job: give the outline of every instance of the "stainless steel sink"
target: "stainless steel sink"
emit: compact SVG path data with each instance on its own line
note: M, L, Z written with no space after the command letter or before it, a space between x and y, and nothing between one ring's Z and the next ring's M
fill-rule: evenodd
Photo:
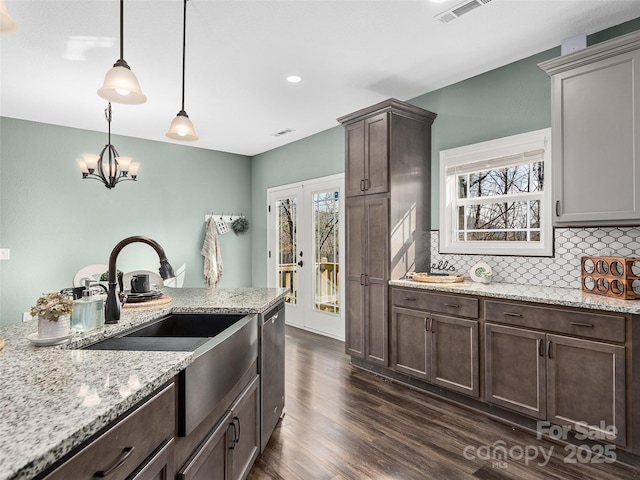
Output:
M84 348L95 350L163 351L195 351L197 356L210 348L221 340L210 342L216 337L247 316L242 314L177 313L173 313L111 338L100 341ZM232 329L228 334L234 333Z
M249 371L257 372L258 344L257 314L207 314L173 313L135 329L85 347L92 350L167 351L194 351L195 361L179 374L180 405L178 411L178 434L185 437L205 419Z

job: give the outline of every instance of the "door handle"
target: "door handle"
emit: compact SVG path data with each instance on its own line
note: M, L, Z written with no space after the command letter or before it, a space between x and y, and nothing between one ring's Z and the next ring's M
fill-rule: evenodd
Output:
M298 266L303 267L303 262L301 259L297 264Z

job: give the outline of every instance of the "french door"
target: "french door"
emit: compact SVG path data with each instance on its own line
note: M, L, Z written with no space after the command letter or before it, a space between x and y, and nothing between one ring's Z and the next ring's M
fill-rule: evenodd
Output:
M286 322L292 325L343 340L345 335L343 306L344 290L342 260L344 249L344 210L343 206L344 174L331 176L268 189L268 287L285 287L290 290L285 300Z

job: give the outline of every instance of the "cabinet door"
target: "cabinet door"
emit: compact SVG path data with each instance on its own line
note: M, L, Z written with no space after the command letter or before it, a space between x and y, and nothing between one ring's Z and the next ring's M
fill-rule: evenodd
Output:
M157 452L146 463L140 470L127 480L173 480L175 476L174 463L174 440L171 439Z
M429 361L427 353L428 333L430 318L429 313L397 307L393 307L392 316L392 367L395 371L428 381L430 377Z
M555 218L558 225L589 225L636 222L640 217L640 135L638 128L640 124L640 50L630 52L604 59L554 75L552 80L553 92L552 122L553 126L553 147Z
M478 321L432 314L431 317L430 332L431 382L436 385L475 397L479 397L479 376L478 327Z
M362 120L346 126L345 129L345 193L347 197L363 195L364 191L365 167L365 122Z
M389 148L388 117L388 113L382 113L365 119L365 170L364 168L365 189L367 194L387 193L389 190L388 180L389 176Z
M366 198L366 236L365 275L365 330L366 342L365 359L379 365L387 366L389 361L388 352L388 288L389 240L389 200L387 196L374 196Z
M546 371L545 334L528 330L497 325L486 323L485 328L485 379L486 401L539 419L545 420L547 415L546 390Z
M349 355L361 359L365 359L365 332L364 277L366 217L364 197L347 198L345 208L346 229L345 233L346 255L345 293L346 297L345 336L345 352Z
M230 473L228 479L233 480L243 480L247 477L252 466L259 453L260 440L259 421L260 406L259 401L259 378L257 374L231 408L232 414L231 424L233 435L230 445Z
M547 335L548 346L548 416L550 421L557 424L574 425L579 422L586 423L596 439L605 440L614 427L617 432L616 438L608 440L623 446L626 444L625 413L625 347L555 335Z
M230 443L230 425L232 420L232 416L231 412L227 412L225 416L220 420L179 472L177 476L178 480L226 480L227 476L228 447Z

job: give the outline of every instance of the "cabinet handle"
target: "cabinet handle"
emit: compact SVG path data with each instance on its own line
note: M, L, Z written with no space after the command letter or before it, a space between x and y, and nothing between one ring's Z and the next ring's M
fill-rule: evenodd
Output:
M560 202L561 201L557 200L555 206L555 210L556 216L560 217Z
M233 437L231 440L231 445L229 446L229 450L234 450L237 442L236 440L237 438L237 432L235 420L234 416L234 420L228 425L233 428Z
M585 327L592 328L595 326L592 324L576 322L570 322L571 325L579 327Z
M544 343L543 339L538 339L538 349L539 355L540 357L544 357Z
M364 191L369 190L370 184L369 180L370 179L366 178L364 180L364 187L365 185Z
M364 275L365 282L365 286L369 286L370 282L369 284L369 278L367 274Z
M506 316L517 317L522 317L522 314L510 312L504 312L505 317Z
M364 184L365 180L363 179L361 179L360 182L360 191L365 191Z
M361 274L360 277L360 282L361 286L364 286L365 284L364 278L364 274Z
M552 341L548 341L547 348L547 355L549 359L551 359L553 358Z
M425 317L424 319L425 331L429 331L429 328L428 317Z
M240 421L239 417L235 416L234 419L234 424L237 420L237 436L235 440L234 440L236 444L239 443L241 432Z
M116 458L115 464L106 470L97 471L93 476L99 478L104 478L110 475L124 464L127 460L134 450L134 446L130 446L132 447L127 447L123 448L121 453L117 459Z
M431 317L430 325L430 329L433 335L434 333L435 335L436 331L435 326L436 324Z
M418 300L417 299L416 297L406 297L405 299L406 301L410 301L414 302Z
M459 308L461 306L458 304L444 303L444 306L455 308Z

